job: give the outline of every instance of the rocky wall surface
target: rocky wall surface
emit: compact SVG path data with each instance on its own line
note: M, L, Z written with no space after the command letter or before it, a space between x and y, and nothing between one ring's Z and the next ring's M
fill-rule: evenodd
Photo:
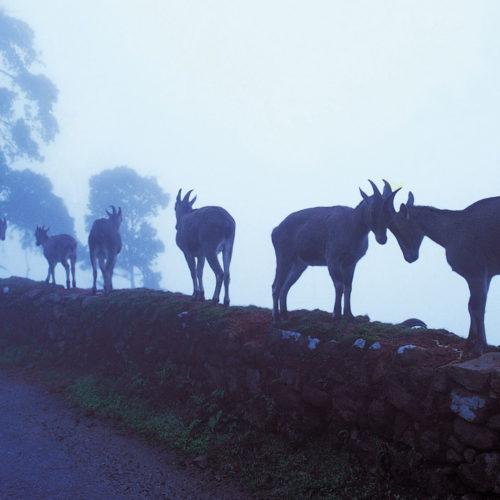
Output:
M500 352L492 351L476 359L467 359L460 340L450 334L409 333L397 339L347 336L338 340L329 340L271 326L270 311L259 308L227 308L195 303L183 295L141 289L115 291L107 297L90 295L86 290L66 290L18 278L0 280L0 341L5 345L28 344L50 349L60 361L87 367L107 367L114 371L133 366L146 376L162 372L190 378L206 391L220 389L232 410L254 426L280 432L299 441L312 433L321 433L363 453L377 474L392 474L410 480L425 480L433 494L473 492L486 495L500 495Z

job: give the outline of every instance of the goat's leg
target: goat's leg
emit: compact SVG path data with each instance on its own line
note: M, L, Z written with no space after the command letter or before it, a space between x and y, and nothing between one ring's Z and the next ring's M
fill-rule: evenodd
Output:
M49 284L50 279L51 275L51 266L49 262L48 272L47 276L44 283Z
M285 264L285 258L278 255L277 252L276 257L277 262L276 267L275 277L272 286L273 310L272 314L273 322L278 322L280 318L279 309L279 299L281 290L284 283L291 269L291 265L287 259Z
M65 270L66 274L66 288L69 289L70 289L70 274L69 265L67 261L66 260L62 260L61 262Z
M116 261L116 254L112 253L112 255L108 256L106 264L106 270L108 281L108 292L109 292L113 290L112 279L115 265Z
M481 355L487 345L484 322L485 309L488 290L489 288L489 280L484 278L482 279L467 280L470 291L470 297L468 306L470 317L470 327L467 342L469 348L475 355Z
M232 243L226 243L223 250L222 257L223 261L224 277L224 305L229 307L230 301L229 294L230 272L230 266L232 255L232 250L233 248Z
M198 298L198 292L199 290L197 281L196 268L196 264L194 256L190 253L184 251L184 255L190 271L192 279L193 285L193 292L192 296L193 300L197 300Z
M287 318L287 296L290 289L296 282L300 277L307 267L307 265L302 263L294 262L291 267L283 284L280 291L279 298L280 312L280 316L283 320Z
M56 263L51 263L49 266L49 274L52 278L52 285L54 286L56 285L55 274L55 269Z
M341 268L337 266L329 265L328 269L334 285L335 291L335 300L333 312L333 320L341 319L342 315L342 297L344 293L345 289L344 278Z
M96 258L94 252L90 251L90 259L92 267L93 275L93 283L92 292L95 296L97 290L96 286L97 276L97 267Z
M106 261L104 257L99 255L98 260L98 261L102 276L103 280L103 283L104 293L107 294L109 290L108 280L109 281L107 270Z
M198 286L198 290L196 298L197 300L204 301L205 299L203 280L203 273L205 262L205 256L201 256L197 258L196 269Z
M222 285L224 274L223 270L221 266L215 252L210 255L207 255L207 261L209 265L215 274L216 282L214 293L212 299L212 304L217 304L219 301L220 292Z
M75 272L75 267L76 259L75 257L71 257L70 260L71 265L72 283L72 287L74 288L76 287Z
M350 320L354 319L351 309L351 302L350 302L352 287L353 276L356 265L356 262L355 264L344 269L343 268L344 288L344 318Z

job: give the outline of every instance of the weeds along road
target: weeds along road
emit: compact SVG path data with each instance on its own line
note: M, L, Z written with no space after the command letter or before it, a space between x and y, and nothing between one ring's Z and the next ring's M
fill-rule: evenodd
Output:
M50 393L36 385L26 382L14 370L1 368L0 376L0 499L107 499L140 499L144 498L167 499L240 499L249 498L224 481L217 482L208 471L198 469L194 465L182 466L174 453L152 446L137 437L118 430L97 418L85 416L79 409L70 408L61 396Z

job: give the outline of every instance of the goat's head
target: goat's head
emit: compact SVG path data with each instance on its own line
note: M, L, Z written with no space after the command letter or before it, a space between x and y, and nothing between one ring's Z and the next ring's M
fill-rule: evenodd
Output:
M0 240L5 240L7 226L7 222L6 218L0 218Z
M394 198L400 187L393 192L389 183L384 180L384 190L382 194L375 184L369 180L374 192L372 196L368 196L360 188L360 192L368 208L368 217L370 229L374 234L376 239L379 244L385 244L387 240L387 236L386 231L388 226L395 215L394 202Z
M118 230L120 226L122 221L122 213L121 208L120 206L117 212L116 209L113 205L111 205L112 213L107 210L106 211L106 215L107 213L109 219Z
M179 189L177 196L175 205L176 223L176 229L178 229L180 221L185 215L193 211L193 205L196 200L196 196L191 200L188 199L193 190L189 190L183 198L181 198L181 189Z
M50 228L46 228L42 226L37 226L35 231L36 245L39 246L43 244L48 238L48 232Z
M411 263L417 260L419 256L419 249L425 235L424 234L411 212L414 205L414 197L411 191L409 192L407 204L401 204L399 212L396 213L390 224L389 228L396 238L406 261Z

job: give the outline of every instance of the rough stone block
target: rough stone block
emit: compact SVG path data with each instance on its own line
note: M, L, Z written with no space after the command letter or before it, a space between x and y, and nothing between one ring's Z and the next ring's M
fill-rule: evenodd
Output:
M461 442L468 446L478 450L493 449L499 442L497 433L490 430L483 426L470 423L460 418L456 418L453 424L453 428L456 436Z
M465 362L457 364L451 364L446 367L446 374L457 383L469 390L478 392L484 390L492 372L500 368L500 353L493 352Z

